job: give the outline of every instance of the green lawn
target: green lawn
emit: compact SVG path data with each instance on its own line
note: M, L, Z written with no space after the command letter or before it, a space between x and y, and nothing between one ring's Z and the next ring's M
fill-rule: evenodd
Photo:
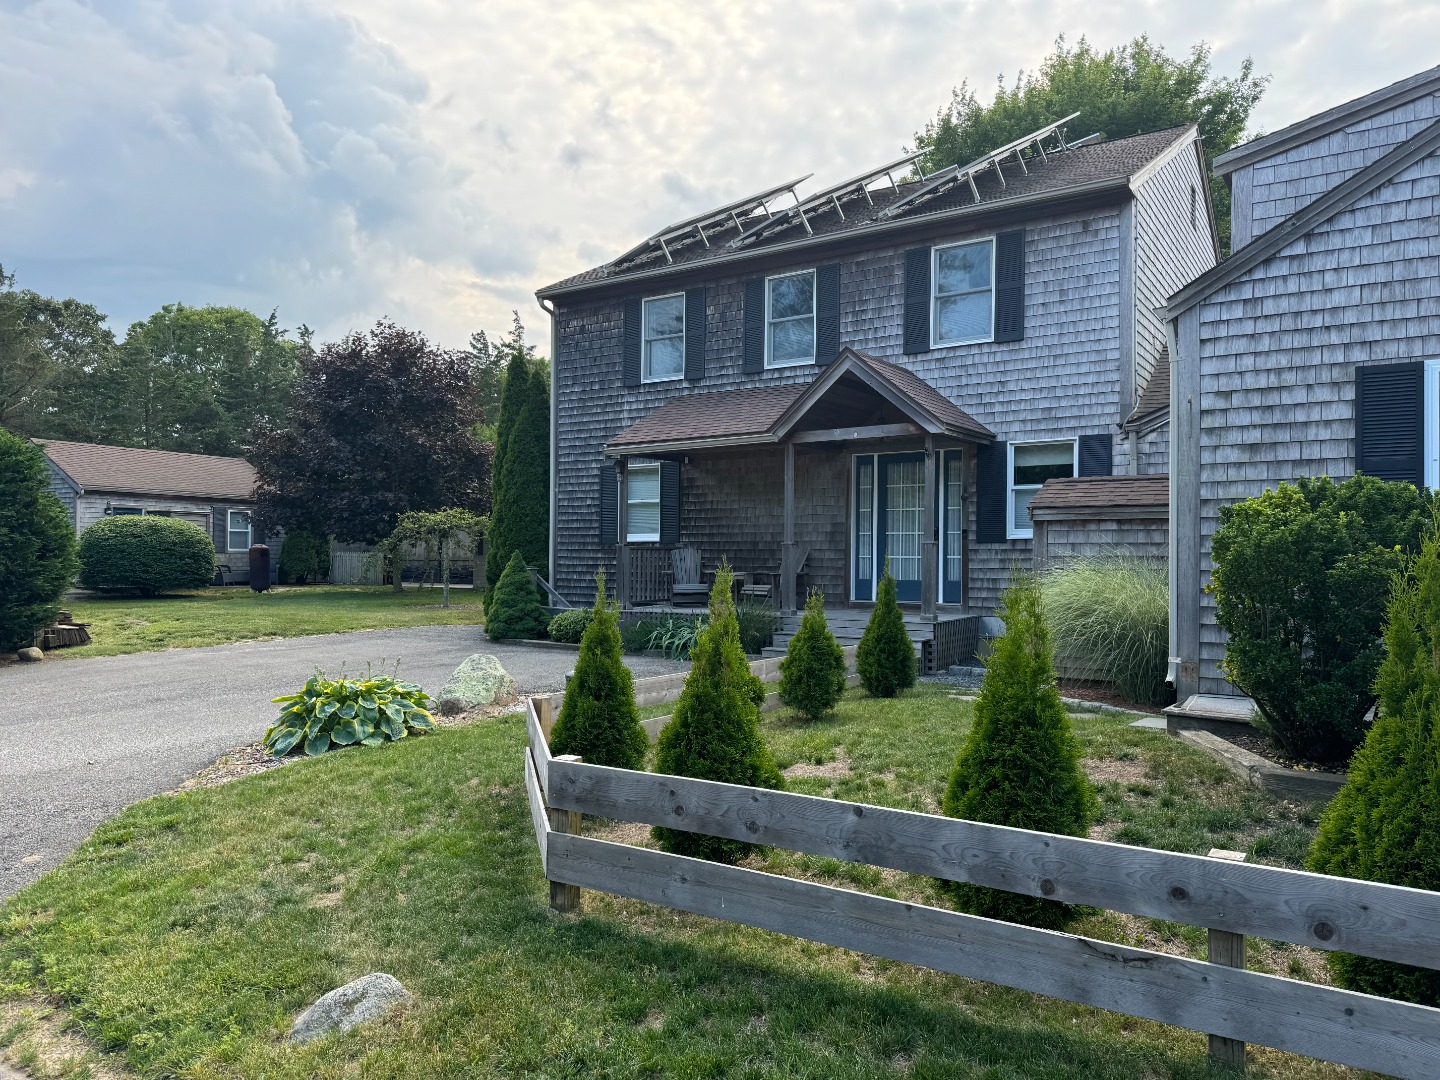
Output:
M1213 1078L1201 1035L590 892L578 917L550 913L518 767L524 727L516 716L381 747L348 749L222 786L148 800L111 819L74 857L0 908L0 996L26 1002L48 994L142 1076L229 1077L739 1077L1119 1080ZM1253 795L1200 755L1158 733L1129 729L1121 717L1078 720L1093 771L1106 776L1102 832L1187 850L1243 846L1272 861L1294 864L1312 824L1297 812ZM805 727L782 712L765 717L765 732L782 764L828 773L791 781L796 790L930 809L970 717L970 703L941 687L923 687L899 702L870 702L852 691L835 719ZM417 995L406 1012L338 1038L294 1049L280 1040L294 1015L324 991L373 970L391 971ZM883 893L935 899L929 880L773 851L756 865ZM1082 931L1194 952L1200 939L1167 924L1096 914ZM1252 1075L1330 1079L1354 1073L1260 1050ZM24 1046L26 1029L0 1027L0 1041ZM1287 958L1271 947L1256 962L1283 968ZM590 828L613 837L624 827L595 822Z
M76 620L89 624L91 645L54 651L56 657L103 656L171 648L213 645L245 640L424 625L480 624L484 619L478 591L452 588L450 609L442 609L440 589L407 589L398 594L388 587L323 586L279 587L258 595L247 588L226 587L149 599L127 597L84 600L70 607Z

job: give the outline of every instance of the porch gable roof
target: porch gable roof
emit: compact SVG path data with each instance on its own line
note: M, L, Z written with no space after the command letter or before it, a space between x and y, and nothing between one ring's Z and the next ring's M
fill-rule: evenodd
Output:
M917 374L846 346L834 362L808 383L765 386L691 394L673 398L607 442L605 452L614 456L781 443L791 436L810 409L846 375L854 376L908 417L918 431L984 442L993 441L994 433L970 416Z

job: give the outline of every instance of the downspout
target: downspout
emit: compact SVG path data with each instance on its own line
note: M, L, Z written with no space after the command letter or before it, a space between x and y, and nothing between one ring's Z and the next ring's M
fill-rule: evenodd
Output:
M550 421L549 444L549 502L548 569L547 577L553 588L556 577L556 535L558 516L558 365L557 351L558 322L556 309L552 306L548 308L544 299L537 297L537 304L550 318Z

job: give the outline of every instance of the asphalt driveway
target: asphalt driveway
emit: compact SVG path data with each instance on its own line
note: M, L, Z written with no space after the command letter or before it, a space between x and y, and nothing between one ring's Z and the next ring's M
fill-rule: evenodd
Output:
M398 657L401 676L435 692L464 657L480 651L497 655L523 694L561 689L576 657L572 651L487 643L479 626L437 626L305 637L0 668L0 691L7 705L0 712L0 900L61 861L104 819L137 800L174 788L227 750L257 741L277 712L269 699L295 691L318 667L329 673L364 671L368 663L391 669ZM627 664L641 677L679 670L681 665L657 658L627 657Z

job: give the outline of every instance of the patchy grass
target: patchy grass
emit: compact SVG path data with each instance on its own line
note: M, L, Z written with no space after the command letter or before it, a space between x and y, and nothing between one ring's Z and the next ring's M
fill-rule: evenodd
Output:
M255 640L374 629L431 625L482 624L483 610L478 591L451 589L451 608L442 609L439 589L408 589L398 594L388 587L346 586L277 587L260 595L247 588L222 587L158 598L97 598L77 602L70 608L76 620L89 624L92 644L54 651L53 657L99 656Z
M1196 1080L1233 1075L1209 1068L1202 1035L618 898L587 892L578 918L550 913L517 764L525 732L519 715L387 745L341 751L224 785L148 800L109 820L68 862L0 907L0 998L61 1000L86 1031L142 1076L231 1077L739 1077L1105 1080ZM874 702L851 693L833 719L806 726L779 712L764 720L782 766L810 765L789 783L795 789L921 809L933 804L970 715L969 702L928 686L897 702ZM412 1007L365 1028L299 1048L281 1041L293 1017L324 991L376 969L393 973L417 995ZM1181 840L1270 836L1280 829L1220 775L1205 772L1194 801L1232 808L1231 818L1168 821L1151 797L1126 791L1106 801L1108 818ZM1077 721L1087 748L1153 772L1157 793L1185 791L1184 771L1201 763L1160 735L1126 729L1120 717ZM894 895L931 894L923 878L775 852L763 858L770 868ZM1285 1055L1256 1051L1254 1076L1332 1078L1352 1073ZM1184 932L1139 919L1131 926L1097 914L1094 928L1167 940L1177 949L1194 950ZM644 828L608 826L638 843Z

